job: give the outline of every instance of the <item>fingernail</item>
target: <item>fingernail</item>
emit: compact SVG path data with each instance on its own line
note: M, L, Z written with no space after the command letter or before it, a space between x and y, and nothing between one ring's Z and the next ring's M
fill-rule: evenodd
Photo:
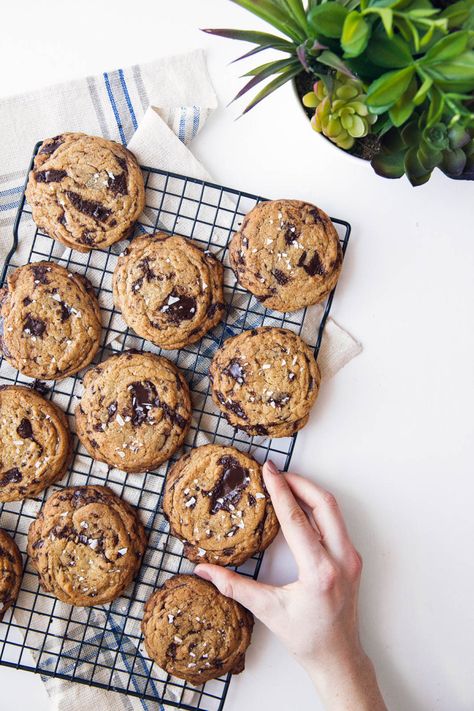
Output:
M211 581L211 577L207 570L198 565L194 570L194 573L200 577L201 578L206 580Z
M268 471L273 475L278 475L281 473L280 472L275 465L271 460L267 460L265 463Z

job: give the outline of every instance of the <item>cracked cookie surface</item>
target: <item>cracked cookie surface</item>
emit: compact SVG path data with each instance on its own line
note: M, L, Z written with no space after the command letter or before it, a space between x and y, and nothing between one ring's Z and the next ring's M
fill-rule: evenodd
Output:
M283 437L292 435L306 424L311 409L317 397L320 383L320 372L311 348L294 332L281 328L261 327L228 339L215 354L210 367L210 377L213 400L223 413L230 424L252 435L263 435L271 437Z
M34 567L38 573L42 587L62 601L73 605L88 606L107 603L118 597L137 574L147 543L146 535L136 510L107 487L100 486L65 487L48 498L37 518L30 526L28 534L28 554Z
M0 347L7 361L25 375L46 380L61 379L76 373L89 364L98 350L101 331L101 319L99 305L91 284L85 277L67 270L55 262L41 261L19 267L8 276L6 288L0 289L0 321L2 328L0 339Z
M276 200L259 203L245 218L239 230L232 238L229 250L231 265L240 284L257 297L265 307L282 312L290 312L323 301L335 286L341 270L343 255L336 229L326 213L312 204L295 200Z
M163 233L152 235L135 238L118 261L114 272L113 287L115 305L121 310L124 320L140 336L165 349L177 349L198 340L221 320L225 308L223 294L223 266L210 252L205 252L188 239L175 235L169 236Z
M66 416L55 404L47 400L29 387L2 385L0 389L0 440L2 444L0 452L0 502L19 500L36 496L44 489L60 479L65 475L72 450L72 441Z
M142 626L146 650L151 659L167 672L194 685L199 685L211 679L219 677L229 672L235 674L242 672L245 664L245 653L250 643L254 621L251 613L235 601L223 595L209 582L195 576L181 574L169 578L160 589L155 591L146 603Z
M140 168L133 154L120 144L102 138L79 133L65 133L44 141L34 160L34 166L29 176L26 197L31 207L34 221L45 233L67 246L82 252L87 252L94 248L104 248L128 236L144 207L145 201L144 183Z
M182 444L190 424L192 412L189 389L183 374L165 357L143 352L128 351L121 354L112 356L87 372L84 377L84 394L75 412L78 437L93 458L127 472L142 472L154 469L169 458Z
M233 447L211 444L196 448L179 459L168 472L164 492L163 509L169 521L173 535L184 542L184 555L195 563L206 562L222 565L239 565L258 552L265 550L277 534L279 526L270 498L264 486L261 467L253 458Z
M15 542L7 532L0 528L0 623L8 609L16 600L20 589L23 567L21 554Z

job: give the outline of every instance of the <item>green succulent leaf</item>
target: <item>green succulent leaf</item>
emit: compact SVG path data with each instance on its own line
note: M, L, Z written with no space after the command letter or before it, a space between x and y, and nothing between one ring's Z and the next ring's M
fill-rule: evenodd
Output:
M359 12L354 10L347 15L344 22L341 39L341 45L347 57L355 57L361 54L366 48L371 32L371 26L362 16Z
M296 76L301 71L301 67L298 62L298 66L286 70L282 72L265 86L244 109L243 114L245 114L253 108L265 98L267 97L277 89Z
M389 179L396 179L402 177L405 171L404 160L404 151L399 151L397 152L380 152L372 159L371 164L376 174Z
M288 36L295 42L302 42L305 38L305 34L301 27L296 23L291 15L286 11L282 10L279 5L271 0L231 0L231 1L267 22L284 34Z
M434 86L429 90L430 104L428 109L427 118L427 126L433 126L437 122L438 122L442 115L444 110L445 100L443 94Z
M422 65L436 64L454 59L463 53L467 46L469 35L468 31L459 31L442 38L431 47L426 53L422 60Z
M280 0L282 5L287 8L288 12L292 15L296 23L307 33L309 32L309 26L305 8L304 7L302 0Z
M421 105L425 100L433 84L433 80L430 77L426 76L423 81L417 92L413 98L414 104L417 106Z
M334 69L349 77L355 78L353 73L344 61L336 54L328 50L323 50L318 57L318 62Z
M460 0L459 2L455 2L444 9L440 16L442 18L447 20L449 29L460 27L465 23L466 23L469 18L473 8L473 3L469 0Z
M370 84L367 94L367 103L369 108L375 113L382 113L393 106L407 90L414 75L415 69L412 65L403 69L385 73L378 79Z
M463 91L468 92L474 89L474 51L466 51L450 61L441 63L428 67L427 71L434 80L440 89L447 91Z
M336 2L327 2L324 4L315 6L309 14L309 18L311 25L317 34L321 34L330 38L337 38L341 37L342 32L345 19L349 13L346 7Z
M405 123L411 116L415 108L414 97L417 91L417 83L415 79L413 79L405 93L398 99L394 105L390 108L389 113L390 118L394 126L399 127Z
M378 66L389 69L396 69L405 67L413 62L409 45L404 39L399 36L388 38L379 32L378 34L372 36L367 47L366 54L370 61Z
M393 20L394 18L392 9L388 7L372 7L365 10L363 14L370 14L374 13L378 15L381 20L386 33L388 37L393 37Z
M409 180L412 185L420 185L427 182L431 175L431 171L426 169L421 162L416 148L411 148L406 153L404 162L405 172Z

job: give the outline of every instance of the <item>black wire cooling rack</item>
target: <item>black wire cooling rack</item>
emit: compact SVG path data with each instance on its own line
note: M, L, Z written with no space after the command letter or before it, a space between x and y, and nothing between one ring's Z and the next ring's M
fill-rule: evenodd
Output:
M140 629L144 602L167 577L180 572L189 572L193 567L183 556L181 543L171 536L161 508L161 492L168 468L178 455L155 472L128 475L94 461L74 437L74 462L61 486L52 486L37 499L0 504L0 525L13 535L25 558L27 531L45 499L54 491L66 485L105 484L138 508L149 535L149 546L138 578L122 597L107 606L92 608L73 607L60 602L42 590L27 558L18 602L0 624L0 664L124 693L172 707L202 711L222 711L231 675L195 687L170 675L151 663L144 650ZM207 374L213 354L226 338L258 325L281 326L301 334L318 355L324 328L331 307L334 291L323 306L288 314L270 312L236 282L228 263L226 244L246 213L263 198L241 191L144 166L147 205L135 233L162 231L188 236L216 254L225 264L225 298L228 308L223 321L195 345L164 353L184 371L192 392L194 418L184 449L208 442L237 446L262 462L269 456L283 471L288 469L297 436L273 440L248 436L230 427L211 399ZM2 285L11 271L25 263L49 259L87 276L99 294L104 329L96 363L119 351L130 348L161 352L128 329L112 304L111 281L117 257L127 243L116 244L106 250L96 250L85 255L65 248L36 228L23 194L14 228L14 240L1 277ZM82 391L80 375L57 382L39 383L19 374L4 359L0 360L1 383L30 385L39 389L66 411L74 432L73 410ZM263 556L259 554L237 569L243 574L257 578ZM344 253L349 240L350 224L334 217Z

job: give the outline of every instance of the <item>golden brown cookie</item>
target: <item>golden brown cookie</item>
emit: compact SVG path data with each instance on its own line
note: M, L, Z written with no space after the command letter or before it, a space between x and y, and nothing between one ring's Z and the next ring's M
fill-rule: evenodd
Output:
M242 672L245 664L245 653L250 643L254 621L251 613L235 601L223 595L209 582L191 575L176 575L166 581L162 587L154 592L146 603L142 627L146 650L151 659L167 672L194 685L199 685L211 679L219 677L229 672L235 674Z
M239 282L262 302L264 306L282 312L292 311L323 301L336 285L341 270L343 255L336 229L327 214L312 204L295 200L276 200L260 203L247 214L239 230L233 237L230 244L230 262Z
M188 239L175 235L169 236L163 233L152 235L135 238L118 261L114 273L113 289L115 306L121 310L124 320L140 336L167 350L180 348L198 340L221 320L225 308L223 294L223 266L210 252L205 252Z
M267 435L271 437L283 437L292 435L306 424L311 409L317 397L320 383L320 372L311 349L301 338L291 331L279 328L261 327L228 339L215 354L210 367L210 376L213 400L222 411L230 424L252 435Z
M26 197L31 207L34 221L45 233L67 246L86 253L94 248L104 248L128 236L144 207L145 201L144 183L140 168L133 154L120 144L102 138L79 133L66 133L44 141L34 161L34 166L29 176Z
M75 410L77 435L92 457L127 472L142 472L154 469L169 458L182 445L190 424L192 412L189 389L184 377L174 364L164 357L144 352L129 351L113 356L87 372L84 378L84 392L80 403Z
M0 623L8 608L12 606L16 600L20 589L23 567L21 554L14 540L2 529L0 529Z
M47 400L30 388L11 385L0 385L0 502L19 500L36 496L44 489L60 479L65 475L72 450L72 442L66 415L53 403Z
M38 573L42 587L62 601L74 605L89 606L107 603L118 597L129 584L138 572L147 542L146 534L135 509L105 486L81 486L66 488L57 492L48 498L37 518L30 526L28 534L28 554L34 567Z
M271 501L263 482L261 466L251 457L233 447L211 444L196 448L179 459L172 467L167 476L164 493L163 510L170 523L172 533L185 543L184 550L186 557L195 562L206 562L224 565L239 565L258 552L265 550L277 534L279 526Z
M100 308L92 287L86 278L74 273L51 261L42 261L18 267L8 278L6 287L0 290L0 323L3 322L3 333L0 339L0 347L7 361L25 375L41 379L58 380L77 373L91 362L99 347L101 329Z

